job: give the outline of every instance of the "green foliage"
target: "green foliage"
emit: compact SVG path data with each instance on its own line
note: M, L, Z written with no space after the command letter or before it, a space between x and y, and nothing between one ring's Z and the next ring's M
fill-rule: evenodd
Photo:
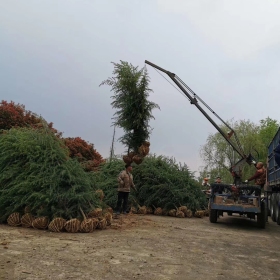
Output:
M134 169L135 183L140 186L137 195L137 199L140 205L159 207L169 210L184 205L193 210L200 209L206 204L205 196L201 191L200 187L194 179L194 177L186 165L177 164L175 159L162 156L149 156L142 164L135 167Z
M147 156L145 160L142 164L134 166L133 169L134 182L138 190L137 192L132 190L130 197L130 203L137 206L142 205L153 207L161 207L168 210L183 205L185 205L194 210L202 208L206 206L206 200L205 196L201 191L199 184L195 181L192 173L191 173L186 165L177 164L174 159L161 156ZM114 158L111 162L103 164L99 172L92 174L95 185L95 189L103 189L105 196L105 203L115 208L117 199L117 176L124 168L123 160Z
M93 191L90 179L77 160L70 159L68 154L69 152L60 139L55 136L49 128L45 126L41 129L19 128L1 132L0 141L0 221L6 220L7 216L16 211L22 212L25 206L29 206L34 215L43 215L52 218L58 216L65 218L78 217L81 215L79 206L86 212L96 205L98 200Z
M249 120L240 120L230 124L234 130L240 142L245 153L246 154L252 153L256 160L266 163L267 153L267 147L270 142L277 131L280 123L275 120L268 118L261 120L259 124L255 124ZM209 135L205 144L201 149L201 156L205 164L204 168L200 173L199 180L206 176L206 174L210 174L211 178L214 178L218 175L222 177L225 183L232 183L233 181L231 174L227 170L240 159L240 157L225 140L219 132ZM254 171L254 166L250 166L246 164L243 169L243 178L249 178ZM223 125L220 126L223 131L227 131L227 128ZM233 140L236 144L234 137L232 137Z
M121 61L118 63L113 63L114 67L113 73L115 76L107 79L100 84L103 85L107 85L111 86L111 91L114 91L114 95L110 97L114 100L111 104L113 108L117 110L114 115L114 120L113 125L123 128L124 134L119 140L130 150L137 152L138 148L144 141L149 139L151 131L149 124L149 120L153 118L152 110L159 107L158 105L148 100L149 93L153 91L149 88L149 78L148 73L145 67L140 70L127 62Z
M266 162L267 156L267 150L268 146L272 140L274 136L279 128L280 124L279 122L268 117L266 119L262 120L260 120L259 131L259 137L261 145L258 152L259 152L259 157L261 161Z
M100 189L102 189L105 195L104 202L108 205L114 208L116 207L117 199L117 193L118 183L117 178L120 172L125 169L125 164L122 160L115 157L113 157L109 162L109 160L102 164L100 166L99 170L95 172L92 172L89 174L93 183L94 187L95 190ZM132 197L130 195L130 204L131 202Z

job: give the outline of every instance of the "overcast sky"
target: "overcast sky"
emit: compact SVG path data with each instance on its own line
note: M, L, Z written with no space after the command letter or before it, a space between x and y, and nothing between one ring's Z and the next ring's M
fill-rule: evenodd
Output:
M1 99L23 104L30 110L41 115L56 128L64 133L64 137L80 137L94 144L96 149L106 158L109 154L113 131L111 120L114 112L111 107L111 94L109 86L98 87L100 83L112 75L113 67L110 62L127 61L140 67L145 65L144 61L148 60L175 73L195 92L225 120L233 119L249 119L256 122L268 116L279 121L280 33L280 1L267 0L201 1L189 0L25 0L0 0L0 89ZM208 135L216 131L205 117L194 106L151 67L147 65L151 80L150 86L154 91L149 98L160 106L161 110L154 110L155 121L150 122L154 129L151 136L151 153L173 156L179 161L186 163L192 171L197 171L203 164L199 154L200 147L205 143ZM124 152L124 147L116 142L115 151L118 155ZM123 132L119 129L116 136L120 137Z

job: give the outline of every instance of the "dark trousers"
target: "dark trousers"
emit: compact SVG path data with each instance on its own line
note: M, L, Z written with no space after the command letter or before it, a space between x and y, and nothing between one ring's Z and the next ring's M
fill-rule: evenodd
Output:
M127 206L128 202L129 192L123 192L119 191L118 194L117 209L115 210L121 212L121 204L122 206L122 208L123 212L126 212L127 210ZM123 202L123 206L122 204L122 200Z

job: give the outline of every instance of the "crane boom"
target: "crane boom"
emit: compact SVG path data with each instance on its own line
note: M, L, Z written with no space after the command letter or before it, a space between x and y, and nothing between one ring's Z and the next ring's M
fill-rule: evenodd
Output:
M241 159L235 165L230 168L230 171L235 178L235 183L240 183L241 179L241 168L246 161L249 165L257 163L251 154L247 155L245 154L233 129L216 114L209 106L190 89L177 75L154 64L146 60L145 59L145 63L162 72L168 75L172 81L173 81L189 100L191 104L195 105L200 111L210 122L218 131L224 138L233 149L240 155ZM230 132L226 134L215 122L203 108L198 104L198 100L200 101L227 126L230 130ZM235 135L235 140L236 138L237 146L231 139L232 135Z

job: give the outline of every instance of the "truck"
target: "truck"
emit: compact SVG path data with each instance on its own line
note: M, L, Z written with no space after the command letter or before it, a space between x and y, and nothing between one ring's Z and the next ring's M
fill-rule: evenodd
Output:
M162 75L160 72L165 73L177 86L177 88L173 85L177 90L182 92L187 97L191 104L196 106L200 111L218 131L233 149L240 156L240 160L228 168L233 177L233 184L211 184L211 193L209 201L209 211L210 209L209 219L211 223L216 223L219 217L225 212L231 215L237 213L244 217L252 219L256 219L258 224L261 228L265 228L267 217L267 205L268 201L266 196L262 196L260 186L244 184L242 180L242 168L247 162L247 164L256 166L256 161L252 154L246 155L238 138L234 130L224 121L181 79L175 74L149 61L145 60L145 63L149 65ZM220 120L229 130L228 132L223 131L202 107L203 105ZM280 202L280 193L271 193L271 204L273 203ZM279 212L279 207L273 208L274 213Z
M280 224L280 213L279 215L280 207L280 167L277 163L275 159L275 150L278 145L279 145L280 137L280 127L270 143L268 147L267 170L267 178L266 182L265 191L267 199L267 211L268 215L270 215L273 222L276 222L279 226Z

